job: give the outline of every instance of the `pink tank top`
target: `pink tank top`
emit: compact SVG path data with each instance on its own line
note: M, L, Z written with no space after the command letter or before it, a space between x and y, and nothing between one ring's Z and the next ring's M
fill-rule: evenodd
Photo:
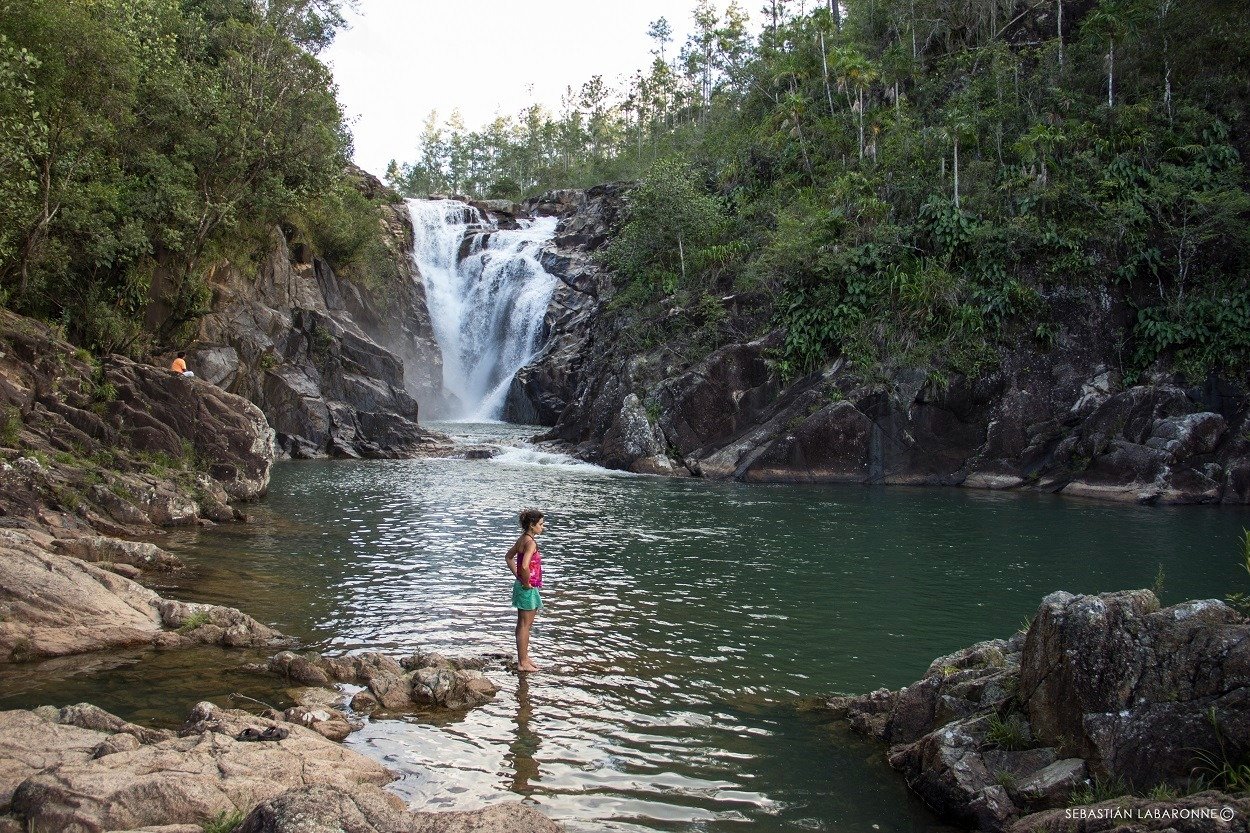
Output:
M529 568L530 581L531 587L542 587L542 575L541 552L536 549L530 559Z

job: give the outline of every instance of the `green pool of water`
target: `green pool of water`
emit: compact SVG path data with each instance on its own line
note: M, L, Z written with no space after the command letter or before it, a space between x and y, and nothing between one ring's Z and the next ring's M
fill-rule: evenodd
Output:
M920 676L933 658L980 640L1014 633L1053 589L1084 593L1151 586L1162 572L1164 603L1219 596L1250 583L1238 569L1237 545L1247 515L1234 509L1116 507L1043 496L940 489L739 485L615 474L523 447L526 428L454 425L447 430L506 448L496 459L288 463L276 465L270 497L249 508L254 523L172 535L166 544L194 567L160 591L166 595L238 607L325 652L437 650L462 654L511 651L513 617L503 553L516 536L516 511L532 505L546 510L544 609L536 625L532 653L545 672L527 679L493 671L503 689L493 702L466 715L373 721L347 742L404 774L395 789L418 804L457 809L525 797L573 830L737 830L934 831L942 829L884 764L879 750L796 705L804 698L906 685ZM6 669L0 707L89 700L129 718L162 725L178 724L196 700L285 703L277 681L245 670L260 655L205 649L161 654L145 651Z

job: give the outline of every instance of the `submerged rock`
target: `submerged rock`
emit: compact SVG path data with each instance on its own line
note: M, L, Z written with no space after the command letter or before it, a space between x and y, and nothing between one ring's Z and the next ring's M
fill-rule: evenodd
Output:
M449 658L437 653L417 653L399 660L374 652L335 658L324 658L316 654L301 655L286 651L273 656L268 666L269 670L308 685L323 686L331 680L365 686L365 690L354 695L350 705L354 711L365 713L380 709L391 711L408 711L417 705L458 711L478 706L492 698L499 690L481 671L497 657Z

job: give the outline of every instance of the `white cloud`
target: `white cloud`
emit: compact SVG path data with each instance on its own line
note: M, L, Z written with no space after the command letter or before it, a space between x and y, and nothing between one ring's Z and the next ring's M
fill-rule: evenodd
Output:
M479 0L470 4L438 0L361 0L359 11L323 57L332 67L346 113L353 122L357 163L380 176L389 159L410 160L416 155L417 138L427 112L436 108L443 118L458 107L469 127L478 127L498 113L512 114L534 100L556 111L566 86L578 87L596 73L613 85L649 63L652 44L646 33L649 22L665 16L673 27L676 49L689 29L694 0L632 0L623 3L598 0Z

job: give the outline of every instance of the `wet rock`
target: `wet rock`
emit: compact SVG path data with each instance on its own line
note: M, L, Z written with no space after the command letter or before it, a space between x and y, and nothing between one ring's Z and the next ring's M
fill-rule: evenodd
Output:
M653 461L643 465L648 468L654 468L654 459L664 455L665 449L662 436L651 422L639 398L630 393L621 403L620 409L604 437L603 446L604 460L612 467L633 469L636 462L643 460Z
M312 660L290 651L284 651L276 655L270 660L268 668L271 672L282 675L295 682L301 683L307 686L326 686L330 681L329 675Z
M354 695L350 702L350 708L355 712L365 714L370 713L381 708L381 704L375 696L368 690L362 690Z
M317 687L300 687L287 689L286 693L297 705L313 708L337 708L347 701L347 696L336 689Z
M518 803L496 805L477 811L436 813L414 813L405 811L401 803L375 792L350 792L328 787L313 787L289 791L256 807L238 829L238 833L338 833L343 830L352 833L557 833L560 828L536 810Z
M251 617L235 609L219 606L194 604L170 600L163 600L158 603L162 623L168 627L179 630L182 636L196 643L218 645L225 647L264 647L290 642L281 633L258 622Z
M1085 761L1079 758L1070 758L1054 762L1028 776L1027 780L1019 781L1013 791L1030 812L1068 805L1072 793L1085 783L1088 774Z
M1142 792L1163 784L1183 791L1198 759L1220 760L1224 750L1250 747L1250 624L1221 601L1199 600L1161 609L1152 592L1143 590L1088 596L1054 593L1044 599L1026 633L982 643L935 660L922 680L895 693L884 689L863 696L832 698L828 707L857 730L891 744L889 763L903 772L910 788L943 816L984 831L1068 830L1050 808L1065 807L1074 791L1095 778ZM1154 802L1151 806L1176 808L1179 804Z
M498 686L490 682L481 672L473 671L429 668L421 668L412 673L410 699L418 704L434 706L456 710L474 707L490 700L498 691Z
M245 713L223 710L204 702L198 705L180 736L154 739L133 749L97 757L83 756L83 746L90 741L93 749L110 740L108 732L74 727L75 734L66 734L65 727L44 723L40 770L27 774L13 792L12 808L34 828L42 830L131 830L177 824L203 824L220 815L246 810L289 789L323 784L364 793L392 780L393 776L378 764L297 725L289 724L284 740L248 743L234 740L246 728L256 729L279 725ZM30 713L0 713L0 745L32 729Z
M1158 600L1147 590L1093 596L1051 595L1045 599L1029 631L1021 664L1020 695L1036 734L1045 741L1077 749L1097 775L1118 777L1144 789L1161 782L1183 785L1198 754L1218 755L1220 742L1209 715L1214 715L1223 742L1239 749L1250 745L1250 625L1220 600L1195 601L1160 610Z
M90 562L108 562L131 565L142 570L171 571L183 568L181 560L151 543L130 541L103 536L90 536L81 538L57 541L54 545L56 551Z
M350 733L363 727L362 723L349 720L346 715L334 709L323 707L297 706L283 711L282 720L309 728L326 738L335 741L344 741Z
M461 710L480 705L495 695L499 689L480 672L499 657L447 657L435 652L419 652L398 660L376 652L367 652L349 657L323 658L315 654L303 656L289 652L282 652L271 659L267 670L322 687L331 679L364 686L366 690L354 694L349 705L353 711L364 713L379 709L390 711L410 710L414 705Z
M290 242L278 229L271 234L270 251L253 276L226 263L213 270L214 310L201 319L198 338L189 355L193 368L202 367L209 378L258 405L274 427L278 448L287 456L300 458L334 456L356 458L420 456L432 452L426 441L437 436L418 427L418 401L424 403L426 415L438 416L443 409L441 354L433 334L423 287L410 256L414 228L404 203L381 206L388 266L369 283L345 279L305 241Z

